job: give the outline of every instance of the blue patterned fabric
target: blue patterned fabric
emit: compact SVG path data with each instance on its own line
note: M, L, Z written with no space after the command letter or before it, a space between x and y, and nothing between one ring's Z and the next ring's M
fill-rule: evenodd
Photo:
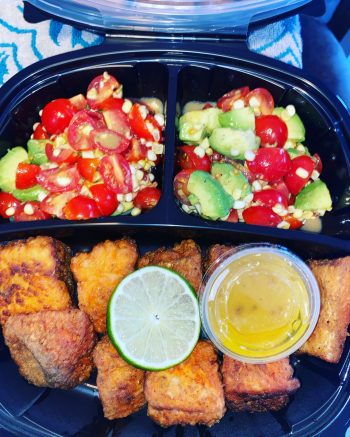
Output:
M23 1L17 0L0 0L1 15L0 22L0 85L21 69L37 61L53 55L100 44L104 41L103 37L89 32L78 30L72 27L53 20L50 20L35 24L27 23L23 17ZM267 56L275 58L298 67L302 67L302 47L299 18L296 16L255 30L249 37L248 44L250 49Z

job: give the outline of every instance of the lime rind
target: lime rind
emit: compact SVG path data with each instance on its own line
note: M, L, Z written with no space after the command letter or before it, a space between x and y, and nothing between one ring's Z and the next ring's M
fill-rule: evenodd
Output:
M191 353L198 341L200 333L200 320L198 298L193 288L186 279L176 272L168 268L156 266L147 266L129 274L116 288L109 301L107 316L107 329L110 340L124 360L134 366L146 370L157 371L167 369L183 362ZM161 323L157 324L152 316L156 312L160 312ZM125 289L132 283L134 288L129 288L126 294ZM149 282L143 283L147 275ZM163 281L158 280L163 275Z

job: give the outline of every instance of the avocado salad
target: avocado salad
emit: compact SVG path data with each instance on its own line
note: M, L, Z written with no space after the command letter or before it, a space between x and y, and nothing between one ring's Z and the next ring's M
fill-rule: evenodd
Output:
M322 161L317 153L311 155L305 144L305 127L294 106L276 107L271 93L266 88L258 88L251 90L247 86L229 91L216 102L198 103L188 108L178 120L178 136L182 145L178 147L177 162L180 169L174 180L174 193L184 212L197 215L210 220L218 220L276 227L284 229L298 229L308 220L320 217L332 209L332 200L327 186L320 178L322 171Z

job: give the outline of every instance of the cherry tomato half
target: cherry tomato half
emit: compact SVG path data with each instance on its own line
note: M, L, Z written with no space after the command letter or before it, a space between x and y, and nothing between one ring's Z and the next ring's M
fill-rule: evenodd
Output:
M38 183L36 179L41 170L38 165L23 163L19 163L17 167L16 174L16 179L15 181L17 189L24 189L32 187Z
M282 218L274 212L273 213L272 208L265 206L251 206L243 211L243 217L244 221L248 224L275 227L282 221Z
M90 139L95 146L99 149L106 153L121 153L127 149L129 145L130 141L124 136L112 130L108 129L96 129L90 132Z
M143 144L136 138L132 138L129 147L123 154L127 161L132 162L137 162L147 157L147 147Z
M275 182L282 178L289 170L291 166L291 160L288 153L284 149L278 148L261 148L257 150L254 161L247 161L247 165L250 171L254 174L259 178L264 180L268 182Z
M284 215L283 220L289 223L290 227L289 229L299 229L303 224L303 222L294 217L292 214L289 214L285 216Z
M227 93L222 96L217 102L217 106L225 112L230 110L232 107L235 101L242 99L248 94L250 90L249 87L243 87L235 89L234 89Z
M293 195L297 195L299 193L309 180L314 169L316 164L314 160L310 156L303 155L293 159L291 165L289 172L285 175L284 180L289 190Z
M16 210L21 204L21 202L15 198L12 194L4 192L0 192L0 213L1 217L6 218L8 218L14 215Z
M106 184L108 188L117 194L124 194L132 192L132 178L130 166L123 156L119 154L114 154L103 157L99 165L99 170L101 174L102 178Z
M286 123L276 115L264 115L256 118L256 135L260 138L262 147L283 147L287 140L288 136L288 129Z
M27 202L25 203L20 205L16 210L14 217L14 221L16 222L27 221L31 221L44 220L50 218L51 216L45 212L41 210L39 202Z
M79 158L77 163L77 167L80 174L83 178L91 182L95 181L94 180L94 177L99 165L99 159L93 158Z
M256 88L245 96L245 104L251 106L259 108L261 113L264 115L272 114L274 107L274 100L272 95L267 89L263 88Z
M286 185L283 181L284 180L280 180L276 182L275 182L271 185L273 189L274 189L282 194L282 196L286 198L287 199L289 199L290 195L290 193Z
M41 202L40 206L41 210L51 215L62 219L64 216L63 210L66 205L72 198L76 197L78 193L75 191L69 191L67 192L50 194Z
M106 184L100 183L102 184L97 184L90 187L89 189L93 197L97 204L100 211L103 216L108 216L112 214L116 210L118 206L118 202L116 198L116 194L108 188Z
M90 139L90 133L95 129L105 128L105 122L103 116L99 112L87 110L81 110L75 114L70 123L68 129L68 141L72 148L79 151L92 149L94 146Z
M78 195L69 201L63 209L64 217L68 220L82 220L96 218L100 217L101 215L100 211L97 204L95 200L83 195Z
M130 123L128 117L128 115L123 112L122 108L124 101L123 99L109 98L101 106L103 116L108 129L112 130L128 138L130 137Z
M37 177L37 182L41 185L46 189L52 193L63 192L74 190L79 188L80 183L80 175L76 165L63 165L56 168L45 170L41 170Z
M182 204L191 205L191 204L188 199L189 194L190 194L187 188L188 182L190 175L196 170L192 169L186 169L181 171L175 176L174 181L174 192L176 197Z
M65 147L54 147L52 143L47 143L45 147L45 152L49 161L56 163L73 163L77 161L79 156L78 155L75 151L74 149Z
M134 205L139 208L143 210L144 209L150 209L156 206L159 201L161 196L161 192L158 188L154 187L146 187L138 192L134 200Z
M273 207L276 205L280 205L284 207L286 209L288 206L288 199L280 192L275 189L270 188L272 189L265 189L260 191L254 192L253 202L257 202L262 206Z
M236 223L237 223L239 219L238 218L238 214L237 210L233 209L232 208L227 219L226 220L227 222Z
M118 80L113 76L106 72L94 78L89 84L86 96L90 107L96 109L100 109L101 105L106 99L111 98L113 94L120 86Z
M41 123L39 123L35 129L33 133L33 139L37 139L35 140L42 139L48 139L49 137L48 133L47 132Z
M129 113L129 117L130 125L132 130L138 137L143 138L148 141L152 141L159 142L161 139L162 130L160 126L155 119L149 112L148 108L144 104L135 103L131 109Z
M188 146L186 145L179 147L179 155L178 160L179 164L182 169L192 169L201 170L205 171L210 172L211 166L211 161L208 155L206 153L201 159L195 152L195 146Z
M49 134L59 134L63 132L68 126L72 118L76 111L76 109L71 102L67 99L60 98L52 101L46 105L43 109L41 117L43 126Z

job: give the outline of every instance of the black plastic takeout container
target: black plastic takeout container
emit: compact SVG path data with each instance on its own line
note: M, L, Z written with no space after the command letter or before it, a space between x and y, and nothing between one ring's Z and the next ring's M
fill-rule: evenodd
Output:
M304 258L331 258L350 255L350 223L348 217L350 198L350 119L347 110L339 100L313 79L294 68L248 51L244 40L226 38L216 41L212 38L204 38L200 41L163 39L152 41L142 37L132 40L112 38L103 45L47 59L23 70L2 87L0 99L0 156L4 155L8 148L25 144L31 133L33 123L38 120L38 111L51 99L70 96L85 91L92 78L106 70L117 77L124 86L124 96L133 98L158 97L166 107L165 158L157 173L162 191L161 201L154 209L137 217L121 216L78 222L58 220L14 223L4 220L0 223L0 242L37 235L52 235L70 245L74 251L91 249L96 242L128 235L136 239L141 253L165 245L170 245L184 238L194 238L204 250L212 243L242 243L262 241L284 245ZM323 217L323 228L320 234L206 220L185 214L178 205L173 195L173 180L176 170L175 158L177 143L175 123L177 108L192 100L215 100L230 89L246 85L265 87L271 91L278 105L294 104L306 127L307 138L306 145L321 156L324 166L322 177L329 187L335 207ZM277 413L244 414L228 412L220 423L209 429L202 427L173 427L164 431L148 418L145 409L128 418L112 422L104 420L95 385L95 375L86 383L70 391L42 389L30 385L21 378L1 339L0 406L0 426L21 435L36 436L99 436L106 435L131 436L277 436L286 435L301 436L318 434L335 420L347 404L349 395L350 350L348 340L341 362L336 365L328 364L315 358L304 356L292 358L302 385L286 408Z

